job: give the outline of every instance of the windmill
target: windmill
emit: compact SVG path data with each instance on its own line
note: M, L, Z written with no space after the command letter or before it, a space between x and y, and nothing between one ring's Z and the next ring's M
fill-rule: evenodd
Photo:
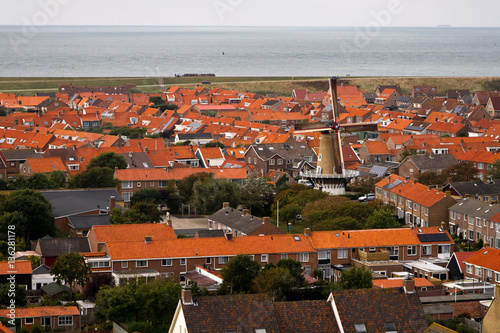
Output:
M304 123L295 125L295 133L320 132L321 136L316 173L307 174L307 178L313 183L315 187L331 194L344 194L346 185L350 179L358 175L358 171L349 170L345 170L342 149L342 144L341 131L348 133L366 131L377 131L377 123L362 123L338 124L339 114L339 108L337 94L337 77L329 78L329 93L331 100L333 115L333 120L328 122Z

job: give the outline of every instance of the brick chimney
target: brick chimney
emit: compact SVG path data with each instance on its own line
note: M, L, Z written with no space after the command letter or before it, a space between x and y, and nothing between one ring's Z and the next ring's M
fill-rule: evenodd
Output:
M110 211L114 208L115 208L116 203L115 200L115 196L110 196L109 201L109 211Z
M270 217L264 217L263 220L263 222L261 223L265 224L269 224L270 222Z
M307 236L311 236L311 229L309 228L304 228L304 235Z
M194 304L191 290L188 288L183 288L181 291L181 299L183 304L186 305L190 305Z
M405 293L409 294L414 293L415 293L415 282L413 279L409 278L403 280L403 286Z
M229 208L230 207L230 203L228 202L223 202L223 208Z
M242 215L245 216L245 215L249 215L249 209L243 209L242 211Z

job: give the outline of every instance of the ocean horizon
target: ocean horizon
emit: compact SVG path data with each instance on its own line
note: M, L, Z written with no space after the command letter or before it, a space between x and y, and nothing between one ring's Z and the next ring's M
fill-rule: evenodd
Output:
M218 76L329 76L333 75L370 76L500 76L500 28L426 27L283 27L136 26L0 26L0 43L4 46L0 58L0 77L155 77L181 75L187 73L212 73Z

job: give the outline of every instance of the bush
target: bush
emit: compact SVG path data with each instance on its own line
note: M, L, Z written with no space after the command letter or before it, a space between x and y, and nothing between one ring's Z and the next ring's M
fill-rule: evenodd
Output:
M149 333L153 333L154 329L153 325L149 322L134 322L128 325L128 331L131 332Z

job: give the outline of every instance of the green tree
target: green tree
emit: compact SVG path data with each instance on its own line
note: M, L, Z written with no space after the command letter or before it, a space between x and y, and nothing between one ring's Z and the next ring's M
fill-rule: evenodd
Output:
M68 185L69 188L94 188L115 187L119 184L118 180L114 178L114 170L106 167L94 167L77 174L70 178Z
M452 182L470 181L476 179L479 171L472 162L462 162L451 166L444 170L442 174L448 180Z
M500 179L500 159L496 159L494 163L490 165L488 165L488 171L487 176L489 180L498 179Z
M132 210L132 211L136 211L142 216L141 219L142 222L148 222L153 223L161 221L161 213L158 208L157 204L149 202L144 202L140 201L133 205L129 211Z
M373 288L373 279L371 271L363 266L362 268L354 267L350 269L342 271L340 283L342 289L350 289Z
M227 288L230 293L246 293L251 291L253 287L253 281L257 276L261 269L261 265L252 258L252 256L244 254L240 254L232 258L221 271L221 275L223 279L223 288Z
M441 174L436 173L438 172L432 171L426 171L418 176L417 179L418 182L425 185L443 185L446 183L446 179L445 175Z
M168 279L157 279L152 282L139 284L131 283L118 287L112 288L108 286L102 287L98 292L95 304L95 314L97 318L121 323L129 322L134 318L136 322L145 321L152 321L153 325L158 323L170 324L174 314L180 296L181 290L180 284Z
M268 184L266 179L262 177L259 177L257 173L252 173L247 179L243 181L241 188L241 192L242 196L241 200L247 205L251 213L255 213L263 208L266 204L269 198L273 191L272 185Z
M15 225L16 236L22 236L27 242L31 240L40 238L48 234L53 235L55 231L54 224L54 218L52 214L53 207L47 199L38 191L29 189L25 190L20 190L13 192L6 198L4 212L0 219L0 228L5 234L9 225Z
M7 306L11 305L11 301L12 297L10 296L14 296L15 303L16 307L23 307L26 303L26 289L16 283L14 290L14 295L12 295L12 291L10 289L11 286L10 283L0 284L0 305Z
M8 115L8 112L5 108L1 107L0 108L0 117L4 117Z
M44 173L36 173L26 179L25 187L29 189L48 189L52 188L52 184Z
M71 300L73 299L73 288L75 283L83 284L87 281L87 277L91 272L90 265L85 262L85 258L81 255L77 253L70 253L59 256L50 269L50 274L54 276L55 280L60 284L63 282L68 285L70 290Z
M9 188L16 190L25 189L26 187L26 179L27 177L21 174L17 174L19 175L14 176L14 178L10 179L8 183L9 183Z
M286 300L286 294L295 287L296 283L296 279L292 275L287 268L283 267L269 267L269 268L262 270L258 275L255 280L255 284L254 288L255 292L260 293L265 293L269 294L272 302L277 301L282 301Z
M375 229L394 228L398 228L402 226L398 221L396 217L391 211L387 210L375 210L367 219L365 225L365 229Z
M294 287L299 287L303 286L305 279L303 275L304 270L302 267L301 263L295 260L291 259L282 259L277 262L276 266L279 267L286 268L294 278L296 282Z
M114 287L114 280L112 276L108 274L104 273L94 273L90 275L90 276L85 285L82 295L83 299L86 300L95 301L98 293L102 286L109 286Z
M65 174L61 171L60 170L56 170L52 172L51 172L49 176L49 180L51 184L52 188L57 189L64 187L65 181L66 183L66 178Z
M301 215L302 211L302 207L298 206L300 205L295 204L291 204L287 205L282 209L279 210L279 216L280 222L288 223L292 223L297 221L297 215Z
M191 199L193 192L193 188L194 184L198 181L202 182L208 181L213 179L213 173L200 172L189 176L184 178L178 182L177 186L180 195L185 201L189 201Z
M155 223L161 221L161 213L155 204L146 202L138 202L129 209L124 212L122 212L120 208L114 208L111 212L109 219L109 222L113 224L132 224L151 223Z
M191 201L196 208L203 214L210 214L222 208L224 202L229 202L232 207L236 207L240 201L240 187L236 184L227 179L211 179L213 180L203 182L198 180L193 186L193 193Z
M158 205L162 202L162 196L159 190L151 188L152 189L142 189L136 192L130 197L131 205L133 205L139 202L145 202L152 203Z
M90 169L95 167L99 167L103 168L104 167L114 170L116 166L119 169L127 169L127 162L125 158L121 155L114 152L106 152L100 154L100 155L91 159L89 164L88 164L86 169Z
M212 141L210 142L209 142L202 147L204 147L208 148L209 147L218 147L222 149L226 148L224 147L226 146L222 143L218 141Z

